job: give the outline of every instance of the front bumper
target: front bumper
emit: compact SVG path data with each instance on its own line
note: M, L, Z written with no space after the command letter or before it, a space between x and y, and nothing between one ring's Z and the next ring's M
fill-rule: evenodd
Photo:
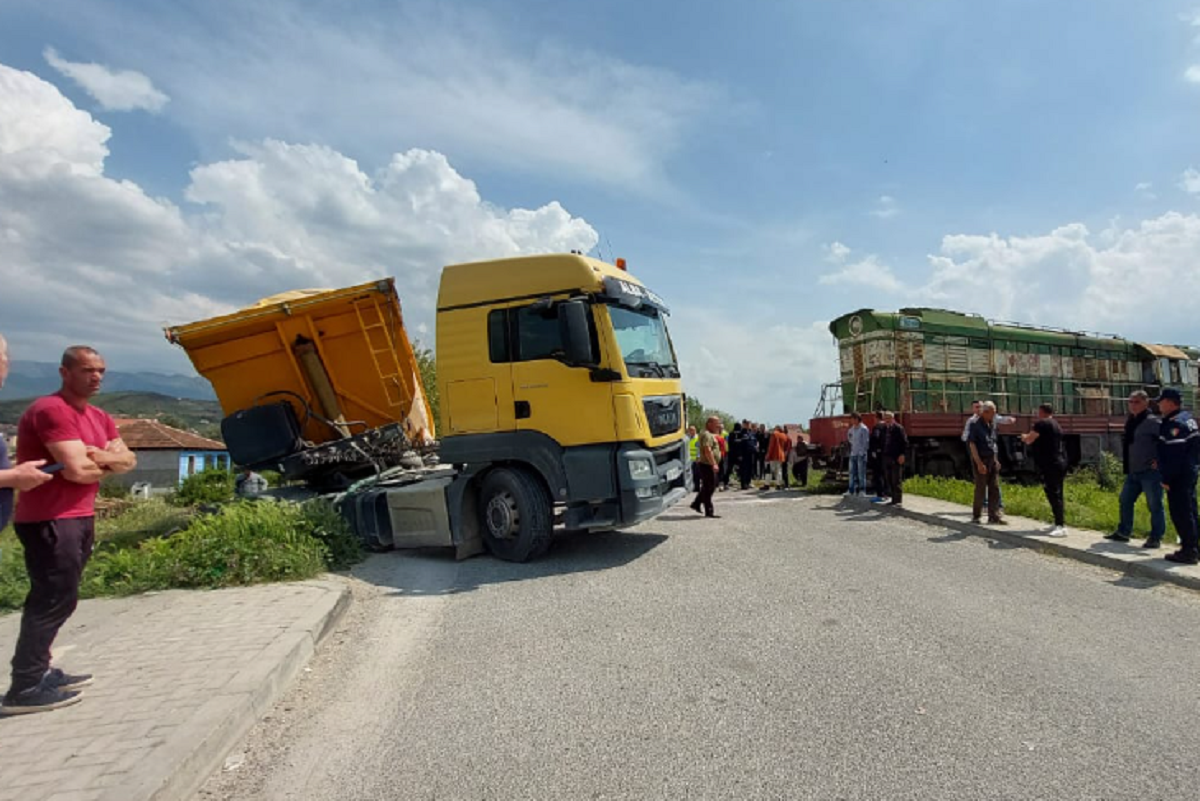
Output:
M622 447L618 453L618 468L621 516L620 527L629 527L648 520L665 511L685 497L691 489L691 468L688 458L686 443L682 440L653 450L630 444ZM654 468L648 472L644 467L635 470L634 463L651 464Z

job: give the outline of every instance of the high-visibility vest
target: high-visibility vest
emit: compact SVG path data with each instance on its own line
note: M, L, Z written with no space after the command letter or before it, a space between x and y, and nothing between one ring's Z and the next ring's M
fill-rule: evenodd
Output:
M697 460L698 450L698 436L688 439L688 444L690 459L693 463Z

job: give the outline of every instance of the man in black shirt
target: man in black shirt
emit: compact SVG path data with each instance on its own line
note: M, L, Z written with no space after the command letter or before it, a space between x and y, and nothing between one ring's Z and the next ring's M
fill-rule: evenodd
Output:
M1032 455L1042 477L1044 490L1054 517L1054 527L1048 534L1052 537L1067 537L1065 525L1063 487L1066 470L1066 462L1062 447L1062 429L1053 417L1053 407L1049 404L1042 404L1039 408L1038 415L1039 419L1034 424L1031 431L1021 436L1023 442L1031 447Z

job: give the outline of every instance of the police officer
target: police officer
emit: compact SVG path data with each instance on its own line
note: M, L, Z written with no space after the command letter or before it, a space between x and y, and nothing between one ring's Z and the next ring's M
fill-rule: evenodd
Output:
M1162 416L1157 461L1168 503L1171 518L1180 539L1180 550L1165 557L1169 561L1191 565L1200 564L1200 521L1198 517L1196 487L1200 471L1200 431L1195 420L1188 411L1182 409L1182 396L1178 389L1164 388L1157 399Z

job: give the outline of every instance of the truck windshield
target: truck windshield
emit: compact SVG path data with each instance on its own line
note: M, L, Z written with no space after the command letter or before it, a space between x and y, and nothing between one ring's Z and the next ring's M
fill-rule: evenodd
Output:
M609 313L612 320L616 338L629 373L631 377L676 378L680 376L671 342L664 319L657 309L651 308L632 309L615 304L609 306Z

